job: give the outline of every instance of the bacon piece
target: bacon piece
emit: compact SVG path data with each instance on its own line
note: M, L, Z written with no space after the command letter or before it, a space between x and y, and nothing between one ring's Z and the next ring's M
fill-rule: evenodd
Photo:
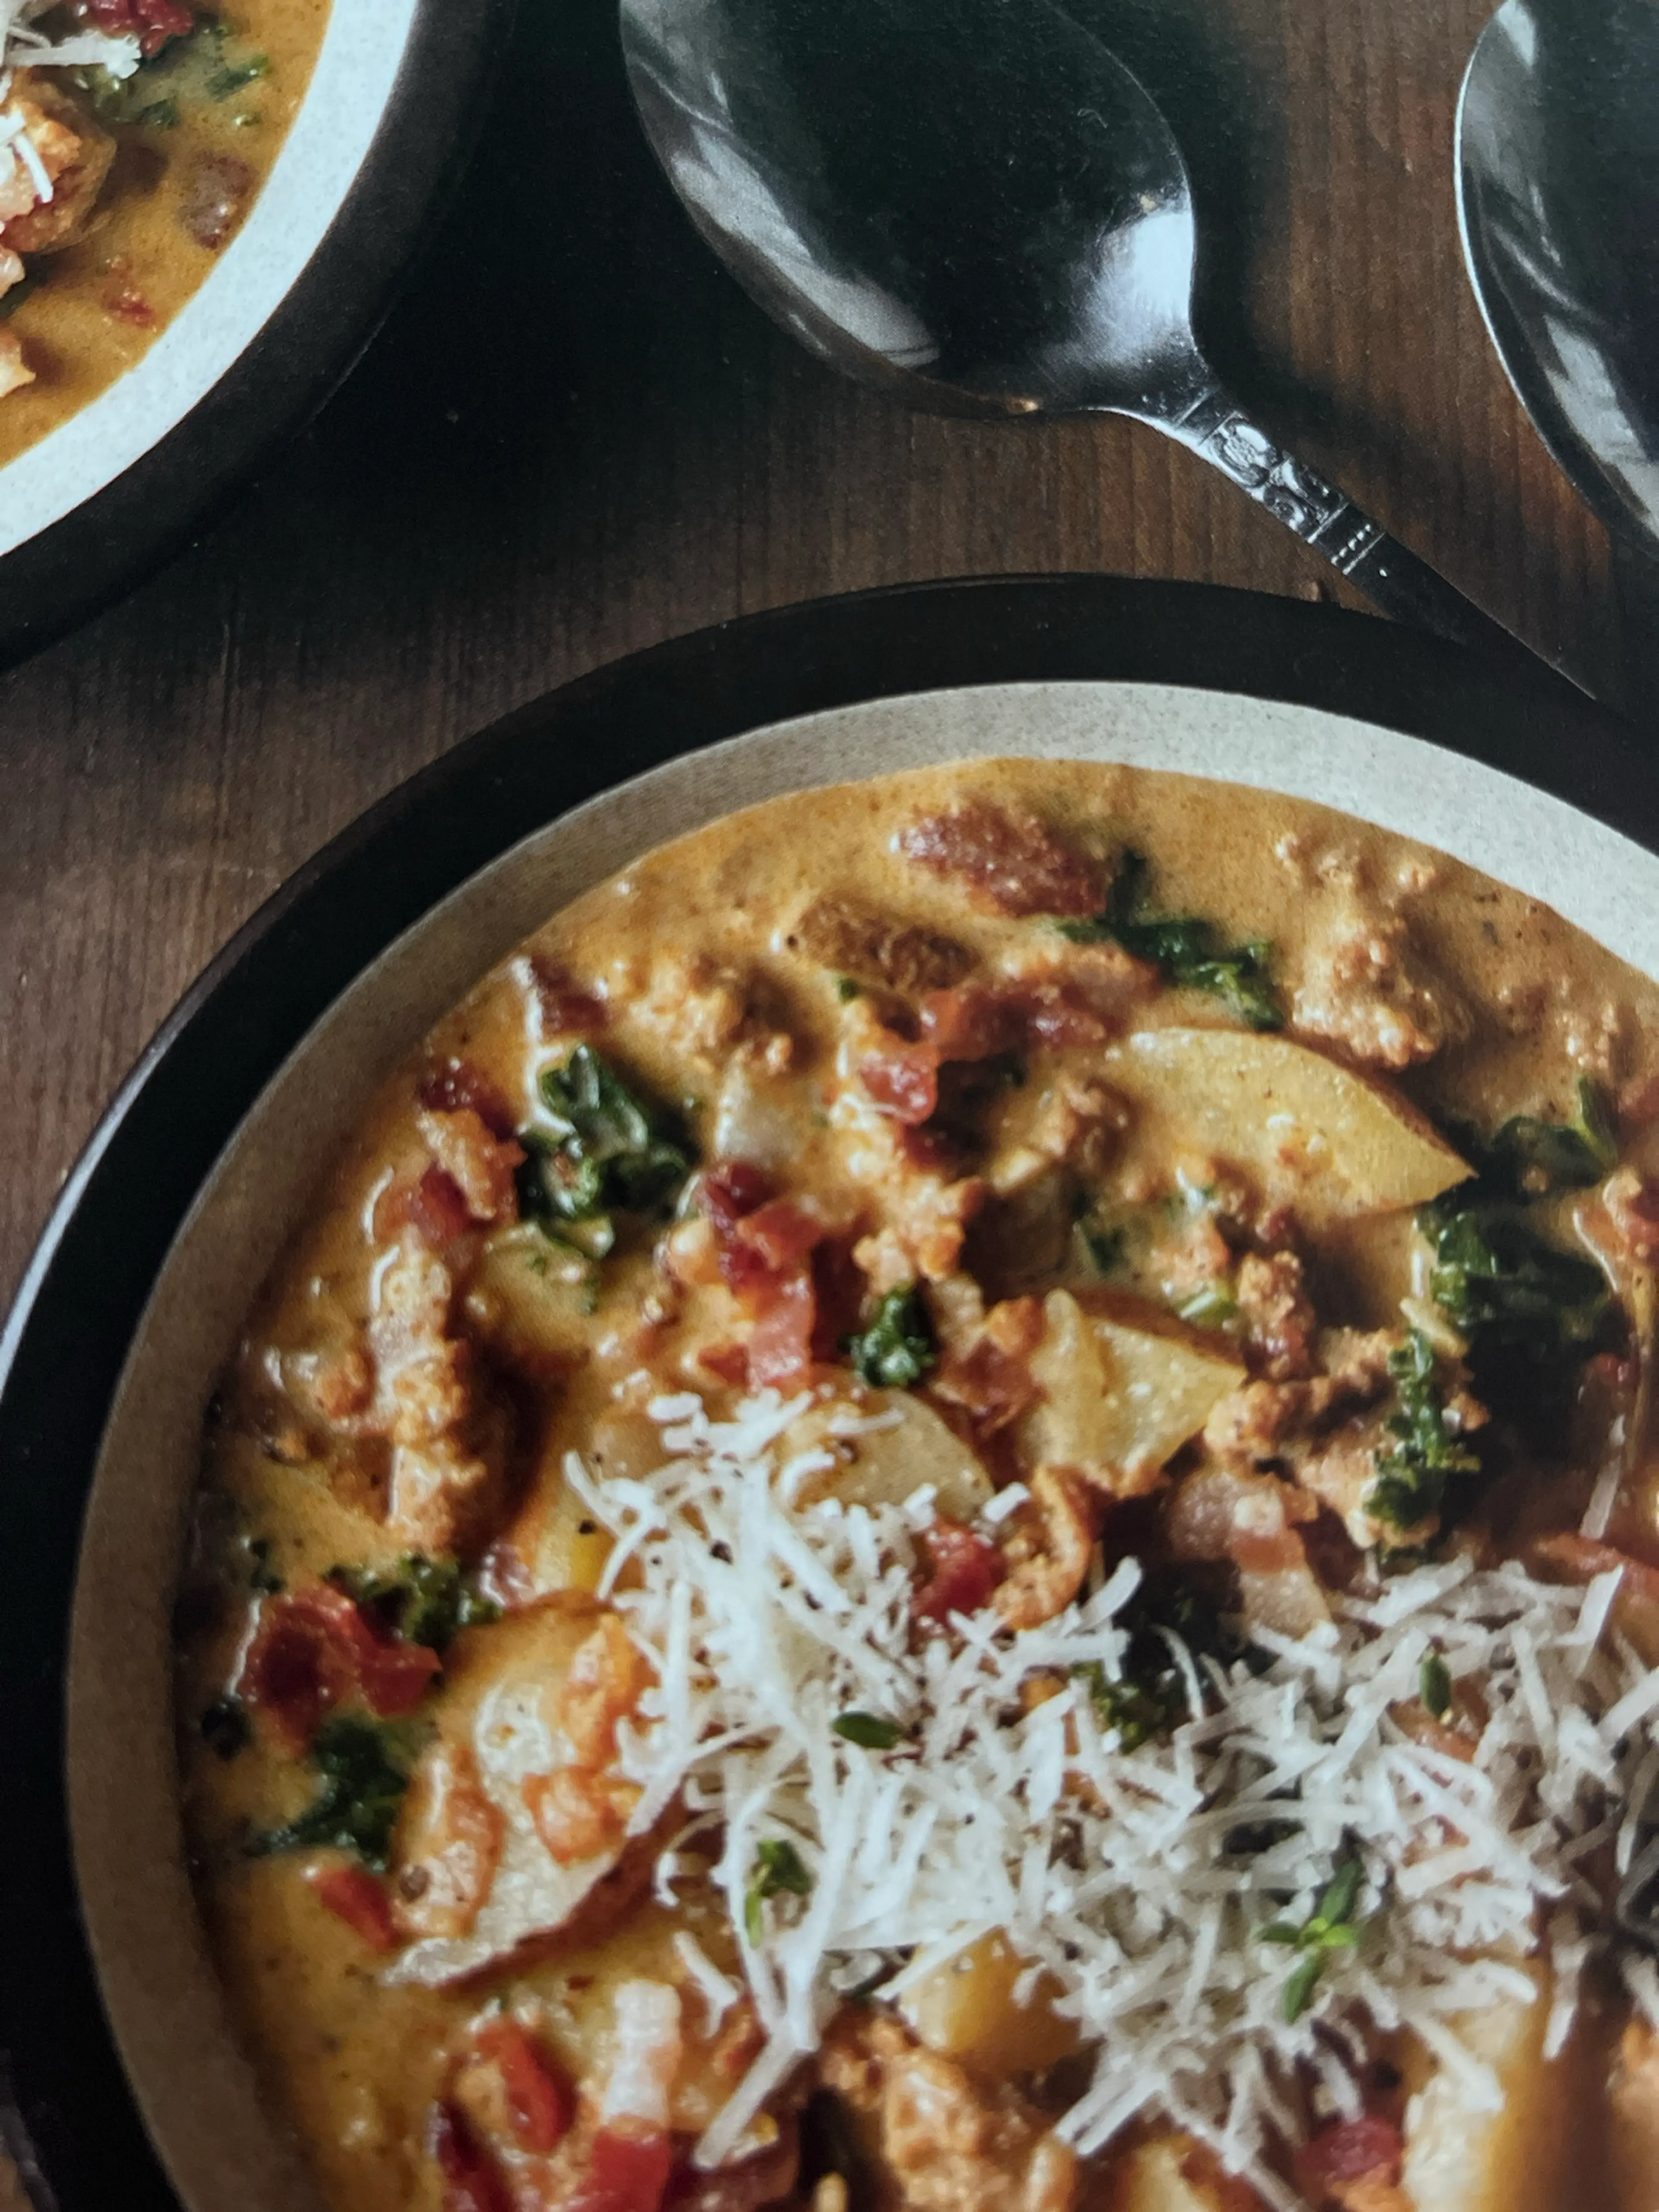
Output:
M307 1876L322 1905L354 1930L372 1949L384 1953L398 1948L400 1939L393 1920L391 1904L385 1886L366 1869L348 1863L313 1869Z
M786 1277L769 1279L760 1298L748 1346L748 1378L752 1389L793 1382L811 1365L817 1318L817 1298L811 1267L803 1263Z
M501 2077L512 2135L518 2148L532 2156L550 2155L569 2130L574 2114L574 2095L571 2085L542 2046L516 2021L502 2014L486 2021L473 2039L479 2056L494 2066Z
M969 1346L948 1351L930 1382L934 1395L963 1409L982 1434L994 1434L1018 1418L1036 1399L1038 1391L1029 1363L1042 1335L1042 1310L1036 1298L1024 1297L1000 1303L987 1315L981 1330Z
M756 1212L772 1194L772 1182L764 1170L747 1161L734 1159L716 1164L702 1176L697 1188L697 1201L720 1236L729 1239L740 1220Z
M919 1127L931 1119L938 1106L939 1054L929 1044L911 1044L895 1038L890 1048L884 1047L880 1054L866 1055L859 1065L859 1080L866 1095L879 1109L910 1127Z
M1400 2131L1390 2121L1377 2116L1363 2116L1358 2119L1333 2121L1319 2131L1300 2153L1297 2162L1298 2180L1315 2202L1335 2193L1343 2185L1364 2180L1397 2185L1402 2171L1403 2145Z
M516 1124L511 1106L497 1085L473 1062L465 1058L452 1057L441 1065L428 1069L419 1081L416 1096L420 1105L432 1112L447 1114L471 1109L497 1140L507 1141L514 1138Z
M988 983L930 992L921 1003L921 1018L923 1036L934 1046L941 1060L974 1060L1015 1049L1024 1042L1024 1028L1018 1012L1004 989Z
M1069 846L1055 830L1033 815L1013 815L982 799L971 799L948 812L923 818L907 826L897 840L901 854L929 872L961 880L976 905L1016 918L1040 915L1084 916L1098 913L1104 901L1102 864Z
M426 2141L427 2154L438 2166L442 2179L442 2212L513 2212L512 2199L501 2176L465 2113L449 2100L434 2103L428 2118Z
M673 2166L672 2141L665 2130L604 2126L594 2136L586 2173L572 2195L564 2200L564 2212L661 2212Z
M425 1169L419 1180L403 1194L400 1207L395 1199L388 1202L386 1227L394 1228L405 1222L416 1230L429 1246L440 1252L469 1231L472 1221L466 1200L458 1183L443 1167L434 1164Z
M83 0L88 20L113 35L137 35L142 53L149 58L172 40L189 35L196 21L191 9L178 0Z
M278 1738L295 1751L307 1747L327 1711L358 1689L373 1711L383 1718L407 1715L419 1705L441 1668L439 1655L430 1649L379 1637L356 1606L343 1592L321 1583L265 1600L239 1680L238 1692L269 1721Z
M533 952L518 956L512 963L511 973L526 996L538 1042L547 1042L564 1035L596 1032L605 1028L609 1011L605 999L578 984L566 971Z
M920 1541L928 1577L911 1602L914 1617L944 1624L951 1613L971 1613L981 1608L1006 1573L1006 1564L998 1546L956 1521L939 1516L921 1534Z

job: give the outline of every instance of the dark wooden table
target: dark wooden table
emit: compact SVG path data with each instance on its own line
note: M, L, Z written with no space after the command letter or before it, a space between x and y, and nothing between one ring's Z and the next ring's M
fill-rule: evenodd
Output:
M920 418L837 380L779 337L718 270L683 222L637 137L622 83L609 0L524 0L516 58L487 121L479 160L387 330L314 428L209 536L103 618L0 681L0 975L4 988L0 1122L12 1133L0 1205L0 1297L10 1291L65 1169L143 1040L210 953L294 866L380 793L497 714L615 655L735 613L890 581L984 572L1097 569L1201 579L1310 596L1331 589L1330 574L1249 501L1156 436L1110 420L1001 428ZM1610 547L1537 445L1492 355L1460 261L1450 177L1454 99L1488 0L1076 0L1162 96L1188 144L1210 242L1201 317L1219 362L1267 418L1492 611L1571 657L1602 696L1650 712L1659 640L1653 574Z

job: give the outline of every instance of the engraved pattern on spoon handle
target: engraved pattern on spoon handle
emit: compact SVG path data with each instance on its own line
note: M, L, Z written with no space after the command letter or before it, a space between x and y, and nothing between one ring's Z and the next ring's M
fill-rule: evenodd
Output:
M1218 387L1207 391L1180 421L1164 423L1170 433L1226 475L1368 595L1384 613L1461 644L1511 660L1523 655L1534 669L1549 663L1486 614L1307 464L1284 448Z

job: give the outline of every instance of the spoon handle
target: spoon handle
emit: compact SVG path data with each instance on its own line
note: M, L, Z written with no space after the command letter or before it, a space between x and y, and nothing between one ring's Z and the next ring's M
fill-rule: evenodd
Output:
M1544 659L1486 613L1304 461L1285 450L1218 386L1211 386L1179 421L1165 421L1160 425L1232 480L1364 591L1382 612L1464 646L1510 659L1523 653L1535 669Z

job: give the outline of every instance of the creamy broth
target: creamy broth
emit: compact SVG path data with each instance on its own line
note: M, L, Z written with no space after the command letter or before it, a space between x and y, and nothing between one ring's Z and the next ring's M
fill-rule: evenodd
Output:
M70 105L68 122L111 157L106 176L65 243L31 251L29 236L0 219L0 250L15 242L23 276L0 287L0 467L79 410L138 362L202 284L258 196L305 95L328 19L330 0L240 0L229 9L196 15L196 29L171 40L120 82L100 70L27 68L17 50L7 58L15 80L11 107L42 85ZM72 34L64 9L41 27Z
M1073 2121L1094 2063L1066 1955L1012 1948L963 1901L960 1957L905 1982L906 1943L884 1938L818 1982L810 2040L724 2136L722 2115L769 2042L760 1985L826 1887L805 1783L735 1873L720 1858L736 1807L681 1778L659 1811L649 1796L668 1668L651 1613L654 1552L605 1581L620 1505L640 1485L729 1560L734 1546L659 1475L702 1431L774 1390L812 1400L776 1447L793 1510L861 1511L908 1577L912 1650L1084 1633L1090 1597L1133 1557L1242 1701L1275 1653L1314 1647L1412 1576L1474 1573L1518 1559L1544 1595L1604 1577L1622 1667L1659 1657L1659 1557L1647 1421L1659 1204L1650 1206L1659 992L1548 910L1427 849L1304 803L1183 777L1061 763L983 762L772 801L653 853L564 912L445 1019L398 1073L270 1279L216 1408L180 1618L179 1711L186 1812L205 1923L251 2049L340 2212L965 2205L1030 2212L1241 2212L1273 2198L1354 2212L1645 2211L1659 2202L1659 2057L1601 1943L1559 2057L1540 2055L1571 1945L1539 1903L1504 1936L1508 1994L1457 2021L1502 2094L1495 2118L1437 2045L1366 2006L1408 1943L1402 1876L1446 1836L1425 1830L1398 1860L1358 1826L1269 1907L1244 1947L1291 2042L1303 2018L1362 2046L1339 2096L1295 2044L1271 2125L1224 2159L1224 2109L1129 2100L1097 2148ZM1066 1699L1057 1852L1077 1862L1103 1803L1236 1693L1176 1676L1150 1626L1113 1662L1032 1659L1008 1726ZM1459 1659L1461 1631L1428 1642L1376 1728L1443 1762L1493 1760L1503 1689ZM896 1794L931 1721L844 1711L834 1757L881 1760ZM1583 1809L1585 1928L1605 1935L1616 1878ZM1616 1698L1608 1656L1584 1674L1593 1715ZM1473 1236L1501 1261L1496 1288L1468 1259ZM1244 1856L1216 1862L1254 1897Z

